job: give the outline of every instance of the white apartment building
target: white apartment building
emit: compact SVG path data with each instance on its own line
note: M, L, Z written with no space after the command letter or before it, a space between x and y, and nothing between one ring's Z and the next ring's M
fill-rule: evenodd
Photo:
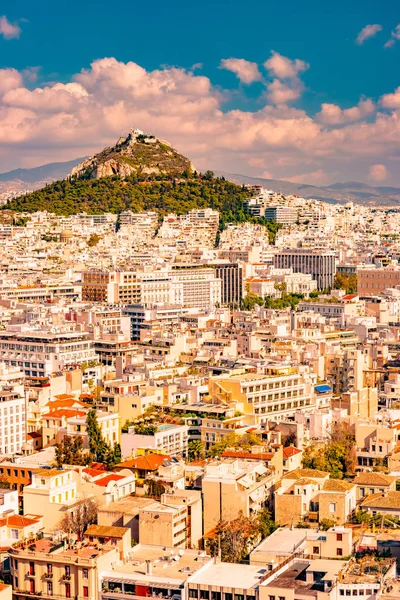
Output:
M8 366L18 366L28 376L47 376L66 367L98 359L88 332L68 331L62 331L55 329L43 330L36 330L4 331L0 332L0 355L4 363Z
M222 301L222 281L216 275L215 269L211 268L181 268L172 270L171 277L172 282L170 303L175 304L179 304L185 307L189 307L201 309L213 308Z
M13 455L20 452L26 440L26 425L27 411L24 388L24 382L25 376L20 368L7 366L3 363L0 363L0 454L5 455Z
M137 449L142 448L158 450L160 452L172 456L181 455L186 456L188 448L188 429L187 425L182 425L162 424L158 426L157 431L153 434L143 434L135 433L135 427L130 427L127 433L122 433L121 438L121 448L123 458L131 457Z
M312 373L301 373L297 367L271 367L267 373L235 375L225 378L217 378L210 380L210 394L215 402L227 404L235 401L239 409L245 413L254 415L255 423L259 425L271 420L279 420L294 419L297 410L306 413L314 412L317 407L317 402L314 392L314 385L316 381L316 375Z

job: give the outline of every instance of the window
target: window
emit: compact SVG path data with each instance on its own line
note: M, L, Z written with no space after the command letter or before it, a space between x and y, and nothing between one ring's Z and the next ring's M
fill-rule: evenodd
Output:
M200 590L200 599L203 600L209 600L209 591L207 590Z
M51 595L53 592L53 586L52 582L48 582L47 586L48 590L48 595Z
M211 593L211 600L221 600L221 592L213 591Z
M71 588L70 584L66 584L65 587L65 594L66 598L71 598Z
M268 596L269 600L275 600L275 595L270 595Z
M313 549L313 554L319 554L319 548L318 546L314 546Z
M30 575L34 576L35 574L35 566L34 562L30 562L29 565L29 575Z
M329 512L331 513L335 513L336 511L336 504L335 502L331 502L330 504L329 502Z
M340 595L344 596L344 589L340 589Z
M280 596L279 595L278 600L285 600L285 597L284 596Z
M232 593L225 593L224 596L224 600L232 600Z
M89 596L89 590L88 586L83 586L83 597L88 598Z
M88 579L88 570L89 569L85 568L83 570L83 579Z
M343 549L341 548L337 548L336 554L338 555L336 556L343 556Z
M33 594L35 593L35 582L34 580L30 580L30 593Z
M339 533L337 534L336 535L336 540L338 541L342 541L343 539L343 534Z
M242 594L235 594L234 598L236 599L234 600L244 600L244 595Z
M196 589L189 589L189 598L196 598L197 600L198 596L198 590Z

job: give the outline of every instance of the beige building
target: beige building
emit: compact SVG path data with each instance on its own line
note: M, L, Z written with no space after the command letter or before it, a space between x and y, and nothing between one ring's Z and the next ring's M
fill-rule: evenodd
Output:
M397 477L378 472L364 472L359 474L354 478L353 482L357 487L357 501L363 500L363 499L372 494L381 493L386 493L390 491L396 491L396 485Z
M352 543L352 529L338 526L331 528L327 531L322 531L314 529L292 528L279 528L261 542L250 554L250 565L266 566L270 569L274 568L296 554L303 553L314 558L330 558L347 557L351 555L353 550Z
M389 288L393 288L400 284L400 269L396 266L388 266L379 268L375 267L371 268L361 268L357 270L357 292L359 296L379 296L384 291Z
M281 485L275 493L275 520L281 525L295 525L303 520L318 522L324 519L329 519L337 525L343 525L356 507L356 486L345 481L330 479L328 473L311 469L299 469L295 471L284 475L281 481Z
M139 510L139 540L141 544L154 544L178 548L198 548L202 537L202 506L201 495L200 491L184 490L176 490L172 493L166 493L161 496L161 503L155 502Z
M23 493L23 497L24 515L32 514L43 515L43 525L45 531L53 531L68 510L74 509L72 508L79 500L77 489L76 474L72 471L65 471L54 469L42 469L32 474L32 484L24 486Z
M265 423L269 420L284 420L289 417L293 417L299 408L303 412L312 412L317 408L314 393L314 385L317 377L310 373L300 373L298 367L280 366L269 366L265 374L254 374L250 373L228 377L211 379L209 384L210 394L214 402L225 404L236 402L238 410L254 416L256 424Z
M205 465L202 488L204 503L204 533L211 531L220 520L232 520L238 517L240 513L247 517L257 514L263 507L267 505L272 495L276 478L263 464L252 461L233 459L227 459L223 461L216 460Z
M44 538L35 540L27 549L22 544L14 546L10 551L12 584L15 597L36 595L52 597L88 599L93 600L99 598L99 573L111 567L112 564L119 560L120 555L117 547L111 545L100 547L92 542L85 541L73 548L68 549L62 540Z

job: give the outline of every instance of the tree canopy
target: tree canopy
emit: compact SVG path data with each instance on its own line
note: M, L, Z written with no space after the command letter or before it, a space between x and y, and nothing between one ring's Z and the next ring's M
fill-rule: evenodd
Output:
M249 195L249 191L243 186L227 181L223 178L214 178L212 172L207 172L202 176L197 174L177 180L173 178L166 178L134 175L123 180L118 176L95 179L77 179L58 181L47 185L43 188L9 201L2 209L20 212L32 212L45 210L60 215L70 215L83 212L90 214L117 213L127 210L138 212L155 210L162 216L169 213L184 214L193 209L211 208L221 213L220 232L224 229L227 223L238 223L248 221L266 226L272 242L280 225L262 218L253 217L245 211L243 202Z

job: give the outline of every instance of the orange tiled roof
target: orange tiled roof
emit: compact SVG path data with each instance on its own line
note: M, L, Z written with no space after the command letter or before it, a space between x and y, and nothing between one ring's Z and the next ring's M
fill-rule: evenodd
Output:
M293 446L290 446L283 448L283 456L284 458L288 458L298 454L302 452L302 451L298 449Z
M265 460L271 460L275 454L273 452L269 452L253 453L248 451L244 451L238 450L239 451L231 450L225 450L222 454L222 458L238 458L242 459Z
M99 486L106 487L110 481L119 481L123 479L125 479L125 477L121 475L119 475L115 473L116 474L110 474L98 480L93 482L94 484Z
M148 471L154 471L158 469L162 465L165 460L170 460L171 457L167 455L161 455L152 453L147 455L138 457L119 463L117 467L131 468Z
M54 410L49 413L42 415L42 418L54 419L62 419L63 417L68 418L75 416L85 416L86 412L73 409L56 409L58 410Z
M37 523L40 517L35 518L18 515L11 515L0 520L0 526L6 526L16 528L23 528L33 524Z

